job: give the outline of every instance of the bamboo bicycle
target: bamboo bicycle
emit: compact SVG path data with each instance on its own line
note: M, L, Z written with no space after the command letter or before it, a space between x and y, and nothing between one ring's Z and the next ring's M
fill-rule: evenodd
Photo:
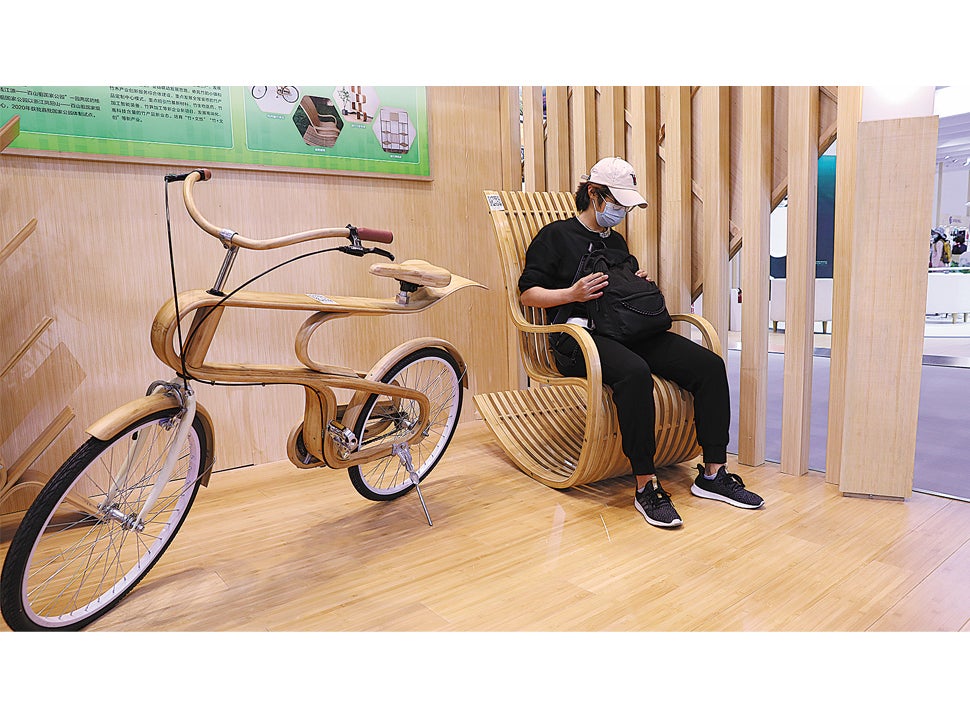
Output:
M149 572L173 540L194 502L199 486L208 484L213 464L214 434L210 415L197 400L190 380L222 385L294 384L305 388L304 417L287 438L287 456L295 466L347 469L355 490L370 500L390 500L416 490L429 525L432 521L419 485L443 455L455 431L467 382L466 365L456 347L441 339L428 337L410 340L389 351L366 373L318 362L309 356L309 339L327 321L359 315L420 313L459 289L484 286L417 259L394 265L393 254L362 242L391 243L392 233L353 227L320 229L258 241L212 224L199 212L193 197L194 184L211 178L208 169L166 176L166 212L169 181L183 181L183 201L192 220L226 247L226 255L213 289L178 292L155 314L150 341L157 357L176 372L174 380L152 382L146 395L109 413L86 429L90 436L55 473L27 511L12 540L0 578L0 610L13 630L78 630L109 611ZM243 290L253 279L226 294L223 289L239 247L262 251L322 238L347 238L350 244L309 252L287 262L334 249L357 257L376 252L393 262L371 265L370 272L399 281L399 295L385 299L252 292ZM312 312L297 332L295 344L301 367L206 362L206 355L226 307ZM354 393L347 404L338 404L334 388ZM192 317L184 339L181 320Z

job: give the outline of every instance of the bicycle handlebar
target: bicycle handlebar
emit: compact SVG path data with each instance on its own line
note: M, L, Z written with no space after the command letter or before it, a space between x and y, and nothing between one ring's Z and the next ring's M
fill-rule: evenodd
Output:
M181 176L171 176L173 179L183 179L183 200L189 214L199 227L209 234L219 239L225 244L256 250L273 249L315 239L341 237L352 239L354 232L358 240L388 244L393 241L393 232L367 228L354 228L350 226L339 228L320 228L289 235L259 240L246 237L228 228L220 228L205 218L198 209L193 196L193 189L196 182L209 180L213 175L209 169L198 169Z

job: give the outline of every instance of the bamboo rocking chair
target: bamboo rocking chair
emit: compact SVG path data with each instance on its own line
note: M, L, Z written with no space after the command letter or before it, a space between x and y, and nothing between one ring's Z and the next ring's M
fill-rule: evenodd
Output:
M520 305L518 283L524 265L526 250L537 231L549 222L574 216L576 212L573 196L567 192L518 192L485 190L485 197L493 224L499 252L510 315L518 340L519 355L531 383L529 388L475 395L474 400L480 414L506 453L521 471L549 487L565 488L632 473L630 463L622 451L620 434L610 388L603 385L601 367L595 344L584 329L565 324L547 325L546 310ZM654 376L654 397L657 421L655 466L662 467L690 460L700 454L693 421L693 399L691 394L667 380ZM548 340L553 332L566 332L577 340L586 360L587 378L564 377L557 371ZM673 320L687 322L699 329L705 346L722 355L720 342L712 324L698 315L674 313Z

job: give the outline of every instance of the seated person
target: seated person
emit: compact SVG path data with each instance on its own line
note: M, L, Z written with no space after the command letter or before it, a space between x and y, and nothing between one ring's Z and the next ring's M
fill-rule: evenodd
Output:
M728 381L722 357L678 334L669 331L629 346L591 332L599 353L604 383L611 387L621 432L623 452L629 458L636 480L635 507L652 526L677 527L683 522L655 475L655 414L652 373L670 380L693 394L696 434L703 451L703 463L690 490L696 496L723 501L739 508L761 508L763 499L746 488L739 475L726 472L726 453L729 437L730 410ZM637 189L634 168L621 158L605 158L596 163L576 190L576 217L552 222L539 230L527 251L525 267L519 281L521 304L548 309L549 318L566 317L571 323L587 326L584 302L600 297L609 280L603 272L575 279L580 261L592 241L602 239L608 247L629 254L624 237L612 229L634 208L648 205ZM550 338L557 367L564 376L585 377L587 368L576 340L563 333ZM637 274L646 278L646 271L637 270Z

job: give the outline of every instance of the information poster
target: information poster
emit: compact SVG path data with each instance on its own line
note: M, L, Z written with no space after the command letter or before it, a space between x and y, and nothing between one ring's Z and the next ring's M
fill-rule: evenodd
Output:
M20 134L9 148L138 159L169 160L203 165L212 163L430 178L426 92L424 87L342 86L102 86L28 87L0 86L0 126L16 114L20 116Z

